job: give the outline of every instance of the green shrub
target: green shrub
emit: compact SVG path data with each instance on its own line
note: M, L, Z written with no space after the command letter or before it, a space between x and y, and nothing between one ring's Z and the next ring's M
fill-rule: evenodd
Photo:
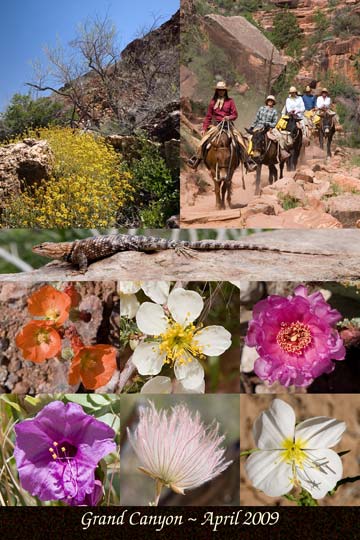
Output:
M149 228L160 228L164 227L168 218L172 215L179 213L179 186L178 177L173 179L170 171L161 155L158 147L148 140L141 134L138 141L138 155L135 159L129 160L125 163L126 170L129 170L132 176L131 183L134 189L133 198L132 203L122 210L118 217L118 224L122 226L139 226L144 225Z
M331 96L334 97L341 96L349 98L355 98L358 94L357 90L355 89L350 80L346 78L343 74L335 72L329 70L322 79L325 85L329 90ZM319 75L319 80L321 77Z
M57 102L53 102L50 98L45 97L34 100L30 94L25 95L17 93L12 98L9 105L4 113L2 118L4 127L7 135L11 137L18 135L30 129L59 124L61 123L61 114L62 106Z
M354 12L353 8L349 7L344 8L335 11L333 18L333 31L336 36L349 36L360 35L360 15Z
M288 10L283 10L275 15L273 22L273 26L272 30L269 34L270 39L277 48L283 49L295 40L300 41L302 40L302 31L298 23L297 17L292 13Z

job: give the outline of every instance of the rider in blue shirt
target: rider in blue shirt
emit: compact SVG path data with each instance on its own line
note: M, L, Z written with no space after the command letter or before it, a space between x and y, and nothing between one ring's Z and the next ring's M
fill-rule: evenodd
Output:
M310 86L306 86L305 93L302 97L305 106L305 110L307 111L312 110L316 107L316 96L312 95Z

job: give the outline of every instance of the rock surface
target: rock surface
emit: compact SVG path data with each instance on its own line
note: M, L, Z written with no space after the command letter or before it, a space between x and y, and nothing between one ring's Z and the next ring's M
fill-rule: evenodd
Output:
M238 71L244 75L247 82L253 85L260 90L264 90L268 84L269 71L271 65L271 83L274 83L282 73L286 65L286 61L279 52L265 36L262 32L244 18L239 16L227 17L215 14L209 14L203 19L210 38L218 47L227 52L232 59Z
M31 186L39 182L44 179L48 179L50 175L53 162L53 154L47 142L28 138L20 142L7 145L0 147L0 209L4 207L4 203L12 197L20 193L21 189L25 186Z
M54 262L35 271L1 275L0 280L5 281L29 282L40 281L62 281L157 280L161 274L163 280L246 280L265 281L292 280L298 282L304 280L327 280L360 279L360 230L309 231L304 229L301 234L296 230L285 230L253 234L248 239L252 245L264 245L274 248L276 251L253 250L197 252L196 257L191 259L179 256L171 250L150 254L134 252L123 252L90 265L85 275L75 271L73 267L66 263ZM290 253L285 250L294 250L300 253Z

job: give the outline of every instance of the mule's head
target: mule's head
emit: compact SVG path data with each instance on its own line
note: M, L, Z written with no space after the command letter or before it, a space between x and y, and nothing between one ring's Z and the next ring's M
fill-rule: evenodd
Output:
M216 181L221 182L228 180L229 172L229 168L231 171L230 159L231 161L231 140L225 132L221 132L220 136L214 138L214 139L211 143L211 149L208 154L206 161L211 170L213 176Z
M295 138L299 129L297 125L300 119L297 116L293 115L289 115L289 119L287 125L286 130L289 131L292 137Z
M252 142L252 149L253 149L251 157L256 161L260 156L264 154L266 150L266 134L269 128L265 127L253 131Z
M321 119L321 128L325 135L329 135L331 130L333 126L333 115L330 114L326 111L325 111Z

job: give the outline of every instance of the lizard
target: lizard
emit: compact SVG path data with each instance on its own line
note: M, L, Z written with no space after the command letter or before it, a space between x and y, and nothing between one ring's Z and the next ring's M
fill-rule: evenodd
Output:
M196 251L225 250L249 250L296 254L323 255L334 255L330 252L304 251L289 248L284 249L252 243L247 240L233 241L202 240L196 241L180 241L150 236L121 234L109 234L96 236L68 242L45 242L35 246L32 249L34 253L55 260L62 260L70 263L82 272L86 271L89 265L93 262L123 251L136 251L149 253L159 251L173 249L178 254L193 257Z

